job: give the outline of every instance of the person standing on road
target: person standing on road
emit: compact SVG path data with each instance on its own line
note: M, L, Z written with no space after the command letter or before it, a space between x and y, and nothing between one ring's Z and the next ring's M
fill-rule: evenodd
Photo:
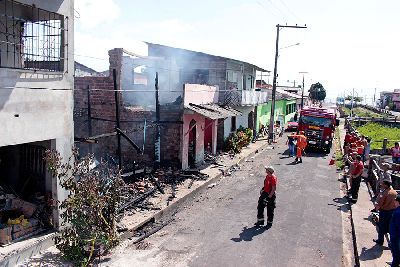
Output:
M386 162L383 162L381 166L381 172L379 173L379 177L377 185L376 192L380 192L381 184L383 180L386 180L392 182L391 177L390 164Z
M369 157L371 149L371 139L370 137L366 137L366 142L367 140L364 153L364 161L370 160L369 159Z
M400 164L400 147L398 142L395 142L395 146L391 148L392 159L393 163L398 164Z
M392 260L391 267L399 267L400 265L400 195L396 196L397 207L394 211L390 223L389 230L392 256Z
M297 141L296 145L297 145L296 157L295 162L303 163L302 162L302 154L305 149L307 145L307 139L305 135L304 136L304 131L300 131L298 135L294 135L295 138L296 136Z
M295 138L292 136L295 134L290 134L292 135L288 135L287 146L288 144L289 153L289 157L293 157L295 154Z
M271 166L266 166L265 168L266 172L266 176L264 181L264 185L260 192L260 196L258 201L257 212L257 221L254 225L259 226L264 225L264 210L267 206L267 227L271 227L273 223L274 214L274 210L276 206L276 196L277 178L274 174L274 168Z
M357 155L355 158L353 169L350 174L350 180L351 188L350 188L348 197L351 198L351 202L355 204L357 202L358 198L359 189L361 182L364 166L360 155Z
M383 245L384 241L384 235L389 232L390 221L391 221L394 210L397 208L397 203L395 200L397 196L397 192L391 187L391 180L384 179L381 183L381 189L379 194L376 200L375 206L375 210L379 211L378 234L378 239L372 240L379 245Z

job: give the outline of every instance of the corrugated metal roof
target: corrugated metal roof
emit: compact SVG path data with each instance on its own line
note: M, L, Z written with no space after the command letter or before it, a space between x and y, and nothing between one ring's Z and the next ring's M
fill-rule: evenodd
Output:
M216 104L202 104L200 105L189 103L189 105L185 106L185 109L187 109L197 113L201 115L214 120L217 119L224 119L229 117L242 115L242 113L236 110L229 107L223 107Z

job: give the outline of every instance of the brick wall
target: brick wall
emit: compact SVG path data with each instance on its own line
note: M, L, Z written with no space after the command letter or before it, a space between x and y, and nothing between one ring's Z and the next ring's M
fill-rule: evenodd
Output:
M75 104L74 109L75 137L89 137L89 131L87 86L89 86L90 90L90 100L92 116L92 136L107 133L113 132L116 125L115 96L113 89L113 81L111 77L75 77L75 83L74 100ZM126 130L128 135L136 144L142 148L144 140L143 134L144 120L146 119L149 127L152 127L151 122L155 115L151 112L125 107L121 103L120 112L121 126L122 130ZM146 141L143 155L137 153L129 143L123 137L121 144L123 160L125 166L131 165L133 161L147 163L152 163L154 159L154 127L146 129ZM117 159L117 136L113 136L98 139L99 144L92 144L92 151L98 159L109 155ZM80 150L82 155L88 154L90 145L86 143L78 143L77 146Z
M87 88L90 87L90 99L92 118L91 122L92 126L92 136L101 134L114 132L116 124L115 98L113 78L113 69L117 69L117 83L118 89L120 89L121 63L122 61L123 49L117 48L109 51L110 65L110 77L75 77L74 106L75 137L85 138L89 137L88 122L88 103ZM128 142L121 136L121 141L122 155L125 167L130 168L133 161L143 163L151 166L154 162L154 144L156 127L153 123L155 120L155 113L150 111L146 111L138 107L130 107L124 106L124 101L121 93L119 93L120 103L120 109L121 129L127 131L127 135L142 149L144 141L144 155L138 154ZM181 164L181 146L180 144L181 140L182 124L180 123L182 119L183 108L182 104L170 105L161 106L161 120L171 122L162 124L161 131L161 158L162 164L169 166L173 165L179 167ZM113 136L98 139L98 144L92 144L92 151L98 159L110 155L117 161L117 136ZM76 143L82 155L88 154L90 145L86 143ZM145 119L147 122L147 126L145 139L143 129Z
M163 123L161 129L161 160L162 165L171 165L180 168L181 166L181 155L182 127L183 107L181 103L177 105L162 105L160 108L160 116L161 121L170 121L170 123Z

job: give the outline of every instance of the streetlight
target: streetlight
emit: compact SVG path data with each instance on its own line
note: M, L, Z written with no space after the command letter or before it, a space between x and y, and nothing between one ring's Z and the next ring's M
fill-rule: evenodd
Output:
M302 88L301 103L301 109L303 109L304 93L304 87L305 89L304 80L304 74L308 74L308 72L299 72L299 74L303 74L302 81Z
M300 43L296 43L296 44L289 45L285 47L280 48L279 50L285 49L291 47L300 45ZM278 54L278 56L279 56L279 55Z
M306 25L302 26L294 25L296 26L282 25L277 24L276 26L277 28L276 43L274 71L273 82L272 94L271 113L269 128L269 143L271 144L274 138L274 122L275 110L276 90L277 68L277 64L279 51L279 32L281 28L307 28L307 26Z

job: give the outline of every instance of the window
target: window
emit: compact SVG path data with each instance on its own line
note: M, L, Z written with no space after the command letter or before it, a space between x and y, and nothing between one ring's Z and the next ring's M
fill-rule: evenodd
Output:
M234 117L231 117L231 132L232 132L236 131L237 127L236 129L236 116L232 116Z
M209 70L204 69L196 69L195 71L194 69L193 79L196 84L208 84L209 82Z
M19 3L12 0L2 0L0 3L0 67L5 68L26 69L52 71L60 72L64 70L64 61L66 58L66 44L67 30L63 27L68 24L62 15Z
M243 81L243 90L249 90L254 88L254 76L250 75L248 75L244 74L243 77L244 78Z
M227 78L228 82L230 82L237 83L238 81L238 73L234 71L230 70L228 70L227 73Z

